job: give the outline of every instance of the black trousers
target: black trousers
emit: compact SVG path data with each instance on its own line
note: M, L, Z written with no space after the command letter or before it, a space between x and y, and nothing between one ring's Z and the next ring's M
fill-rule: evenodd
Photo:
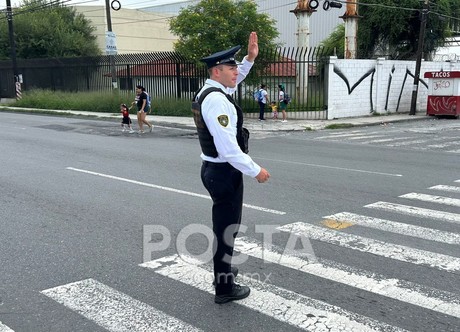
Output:
M265 103L264 103L260 101L258 102L259 104L259 109L260 107L259 114L259 118L260 120L264 120L265 107Z
M213 246L214 252L213 260L214 270L214 275L216 282L216 294L218 295L229 292L232 288L234 281L231 272L231 258L233 254L234 242L236 236L241 222L243 199L243 177L241 172L227 163L214 163L204 161L201 170L201 178L204 185L210 194L213 202L212 211L212 220L215 239Z

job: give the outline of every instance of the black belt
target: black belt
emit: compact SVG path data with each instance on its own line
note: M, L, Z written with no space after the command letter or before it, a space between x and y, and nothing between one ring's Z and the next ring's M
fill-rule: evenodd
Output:
M203 165L208 166L206 167L223 168L233 168L233 166L227 162L223 163L218 163L207 161L203 161Z

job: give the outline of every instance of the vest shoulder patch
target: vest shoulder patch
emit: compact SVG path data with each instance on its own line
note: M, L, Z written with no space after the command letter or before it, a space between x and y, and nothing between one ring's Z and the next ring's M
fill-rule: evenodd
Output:
M219 124L224 127L227 127L229 123L229 119L227 114L226 116L225 114L223 115L219 115L217 119L218 119Z

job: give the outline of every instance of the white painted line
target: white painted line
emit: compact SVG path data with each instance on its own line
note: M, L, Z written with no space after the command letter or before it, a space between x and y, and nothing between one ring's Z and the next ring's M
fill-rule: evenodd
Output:
M7 326L3 324L2 323L0 320L0 332L13 332L15 331L11 329Z
M460 199L457 199L439 196L423 194L415 193L409 193L400 196L398 197L414 200L418 200L426 202L437 203L451 206L460 207Z
M372 239L350 234L341 233L334 230L324 228L301 222L297 222L278 227L276 228L282 231L288 232L311 239L332 244L338 246L380 256L413 264L432 267L443 271L452 272L460 271L460 258L413 248Z
M451 150L445 152L454 153L460 153L460 149L456 149L458 150Z
M459 143L457 142L447 142L449 143L435 144L427 145L427 147L432 148L447 148L453 145L457 145Z
M420 217L440 220L449 222L454 223L460 223L460 214L446 212L435 210L427 209L398 204L379 201L378 202L370 204L364 206L368 208L373 208L383 210L414 216Z
M67 167L66 169L87 174L108 178L114 180L126 182L134 184L148 187L176 193L195 197L207 199L211 200L210 196L200 194L186 191L168 187L138 181L120 177L110 175L76 168L71 167ZM249 208L269 213L281 215L285 215L286 212L275 210L257 206L247 204L243 204L243 206Z
M306 166L323 168L340 170L345 171L357 172L362 173L372 174L397 177L401 177L404 176L400 174L384 173L380 172L370 171L355 169L344 168L325 165L313 164L299 162L280 160L273 159L267 158L262 158L258 157L257 159L258 159L277 162L289 164L300 165Z
M241 305L285 323L307 331L344 331L344 327L351 331L403 331L403 330L345 310L341 308L276 286L243 276L238 279L243 279L243 283L251 287L251 295L247 298L234 303ZM211 284L212 280L212 273L199 266L201 262L195 261L189 256L185 261L175 255L140 264L141 266L156 270L155 272L206 292L213 294L214 290Z
M459 180L455 180L454 182L460 183L460 178Z
M395 147L405 146L410 145L420 144L428 142L431 142L428 140L411 140L413 141L408 141L395 143L391 144L386 144L386 146Z
M334 140L336 138L344 138L357 136L361 136L364 134L360 132L358 133L349 133L345 134L337 133L331 133L330 135L317 137L313 138L316 140L325 139L330 139Z
M109 287L93 279L88 279L60 286L42 291L41 293L47 296L70 309L110 331L178 331L201 331L201 330L133 298L127 295Z
M362 226L385 231L404 235L443 243L460 245L460 234L456 233L446 232L434 229L428 228L382 219L375 218L356 214L347 212L343 212L335 214L323 218L339 221L351 222L351 223Z
M385 137L382 135L366 135L368 136L355 137L351 137L346 140L354 140L367 139L374 138Z
M396 137L394 138L381 139L375 140L371 140L367 142L362 142L365 143L370 143L368 144L374 143L378 143L393 142L399 140L409 139L411 137Z
M460 187L455 186L441 185L437 185L429 188L427 189L441 190L439 191L455 192L460 193Z
M343 264L322 259L313 260L309 260L283 252L283 250L272 245L269 249L261 244L244 237L240 238L236 238L235 246L235 250L243 254L286 267L339 283L386 297L459 318L460 318L460 295L443 291L406 281L387 277L370 272L361 270L344 265Z

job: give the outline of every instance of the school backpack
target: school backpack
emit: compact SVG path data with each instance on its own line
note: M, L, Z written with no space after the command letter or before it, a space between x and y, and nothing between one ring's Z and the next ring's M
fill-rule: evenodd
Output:
M151 105L151 97L148 92L144 91L144 92L146 95L146 105L150 111Z
M283 101L286 105L287 104L291 101L291 98L285 91Z
M258 89L260 90L256 90L253 94L253 97L255 101L260 102L263 100L262 89Z

